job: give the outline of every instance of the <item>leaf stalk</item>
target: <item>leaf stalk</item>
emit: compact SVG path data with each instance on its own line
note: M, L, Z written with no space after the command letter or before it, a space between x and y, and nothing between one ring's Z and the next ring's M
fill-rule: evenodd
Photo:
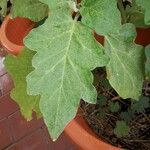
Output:
M118 7L121 13L122 21L122 22L124 25L127 21L127 19L125 11L122 0L118 0Z

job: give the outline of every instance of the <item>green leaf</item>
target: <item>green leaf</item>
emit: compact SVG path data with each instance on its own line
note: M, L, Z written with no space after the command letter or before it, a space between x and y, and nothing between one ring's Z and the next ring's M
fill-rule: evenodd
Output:
M150 80L150 45L148 45L145 49L146 60L145 67L145 71L146 79Z
M141 94L142 87L144 75L143 71L144 65L144 58L143 47L134 43L134 38L135 40L136 33L134 25L130 24L125 24L119 32L115 34L111 34L107 36L106 35L107 42L105 43L105 47L106 51L110 58L110 60L107 66L106 67L107 73L107 77L109 81L112 86L118 93L121 97L125 99L128 98L138 99Z
M0 16L5 17L7 12L7 0L0 0Z
M102 107L106 105L107 103L107 98L103 95L98 95L97 101L97 105L98 103L100 107Z
M82 16L82 22L86 25L93 29L99 34L103 35L107 35L108 34L117 31L119 27L120 29L121 23L121 16L119 11L117 8L117 0L82 0L82 6L80 11Z
M116 128L115 126L114 132L118 138L120 138L125 136L129 134L130 129L126 123L127 122L121 121L117 121L116 124Z
M103 78L105 79L100 80L100 86L102 86L107 90L111 90L112 88L108 80L109 79Z
M114 113L114 112L118 112L120 108L120 106L118 102L111 102L110 101L109 106L110 111Z
M145 15L144 17L144 11L139 5L138 7L135 1L136 0L132 0L132 1L131 5L133 6L127 6L125 10L126 15L127 19L128 24L129 23L133 23L136 27L146 27L144 19Z
M138 100L140 101L135 101L131 106L131 110L135 111L133 112L141 113L145 111L145 109L150 107L150 98L148 97L143 97L143 96Z
M23 17L31 19L33 21L37 22L45 18L48 14L48 7L47 5L42 3L37 0L13 0L12 12L12 16L13 18L18 17Z
M48 5L51 12L52 14L54 10L55 11L58 9L62 9L60 8L66 7L67 9L67 7L71 9L73 11L77 12L78 10L77 5L75 0L40 0L41 2L47 4Z
M120 116L121 116L121 118L127 122L131 121L131 120L134 116L134 112L131 110L127 110L126 112L122 112Z
M55 10L60 8L60 9L67 4L67 0L40 0L41 2L47 4L49 6L50 10ZM68 6L69 6L69 5L68 4Z
M145 14L145 23L148 25L150 25L150 1L148 0L136 0L137 5L141 6L142 8L143 10L144 8Z
M13 79L14 83L14 87L12 91L11 92L11 96L19 105L22 113L27 120L31 120L32 118L32 111L34 111L36 112L38 117L42 116L41 115L39 108L39 96L31 96L27 95L27 88L26 77L33 69L32 65L31 67L31 62L32 58L35 53L33 51L26 49L24 49L20 55L16 57L9 55L6 57L5 64L7 70Z
M106 113L104 109L103 108L99 109L99 110L96 114L95 113L96 117L103 118L103 120L106 116Z
M44 117L44 119L48 127L50 133L53 139L57 139L60 134L63 130L66 125L75 117L80 100L82 98L91 103L96 103L97 94L95 89L92 84L93 80L92 74L90 70L92 70L98 66L102 66L106 65L107 61L107 57L103 54L103 47L98 43L96 41L93 36L93 31L82 24L72 19L72 14L71 16L70 10L63 9L55 11L46 21L45 24L36 29L33 29L31 33L27 37L25 41L25 45L29 48L34 50L38 53L33 57L33 65L35 69L27 78L28 86L28 93L32 95L41 95L40 105L40 109Z

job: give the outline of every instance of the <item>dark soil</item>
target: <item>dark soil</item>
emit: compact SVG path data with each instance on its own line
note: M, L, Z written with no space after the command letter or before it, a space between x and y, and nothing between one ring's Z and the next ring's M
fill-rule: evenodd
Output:
M94 71L95 77L95 83L94 83L97 89L98 93L98 95L102 95L106 97L107 98L106 102L103 106L99 103L95 105L89 104L83 101L81 103L81 107L83 114L89 125L97 135L105 141L115 146L123 148L130 150L150 150L150 107L146 108L141 112L134 112L133 114L131 107L133 100L129 99L124 100L120 97L118 95L110 86L109 83L103 82L96 82L99 81L104 81L106 80L105 75L105 71L101 69L98 69ZM130 132L126 136L119 138L115 135L114 130L116 126L116 121L118 121L119 120L125 120L127 124L130 128ZM150 82L145 81L143 85L143 96L149 99L149 104L150 102ZM115 102L119 103L120 109L116 112L111 112L108 105L111 102ZM127 120L122 118L121 116L122 112L128 112L127 119Z

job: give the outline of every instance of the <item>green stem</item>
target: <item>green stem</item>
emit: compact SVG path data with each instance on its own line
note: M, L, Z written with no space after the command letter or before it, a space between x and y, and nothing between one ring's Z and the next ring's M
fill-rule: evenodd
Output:
M122 22L124 25L127 21L127 20L124 8L122 0L118 0L118 6L121 13L122 18Z
M74 20L77 21L78 21L79 17L80 17L80 13L78 12L75 16Z

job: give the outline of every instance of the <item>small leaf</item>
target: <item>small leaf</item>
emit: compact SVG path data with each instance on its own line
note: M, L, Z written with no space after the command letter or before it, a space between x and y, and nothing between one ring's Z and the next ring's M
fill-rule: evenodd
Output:
M31 19L32 21L37 22L45 18L48 14L48 7L47 5L42 3L37 0L13 0L12 11L12 16L13 18L18 17L23 17Z
M145 67L145 71L146 79L150 80L150 45L148 45L145 49L146 60Z
M124 137L125 136L129 134L130 129L128 125L127 126L126 122L122 121L117 121L116 124L116 128L115 126L114 132L118 138Z
M124 121L128 122L131 121L131 120L134 115L133 111L131 110L127 110L129 111L123 112L121 113L121 117Z
M112 88L108 80L109 79L103 78L105 79L100 80L100 85L104 87L104 88L108 90L112 89Z
M119 32L115 34L111 34L107 36L106 37L106 41L105 46L106 52L110 58L110 60L107 66L106 67L107 73L107 77L112 87L116 90L119 95L125 99L128 98L139 99L140 95L141 95L143 82L144 78L144 69L143 71L144 65L144 61L145 57L143 51L143 47L140 45L138 45L133 42L135 38L136 33L134 25L130 24L125 24Z
M107 35L109 33L116 32L121 25L121 16L119 11L117 7L117 0L81 0L82 6L80 11L82 16L82 23L83 23L93 29L99 34L103 35Z
M110 101L109 106L110 111L114 113L119 111L120 107L119 103L117 102L111 102Z
M69 10L65 8L61 8L54 12L48 18L44 24L38 28L32 30L25 40L25 45L31 49L35 50L37 52L33 59L33 65L35 70L29 74L27 78L28 86L28 93L32 95L41 95L40 104L40 109L44 117L44 119L48 127L50 133L53 139L57 139L62 132L66 125L75 117L79 104L81 98L90 103L96 103L97 95L96 90L92 84L93 83L93 79L91 71L92 70L99 66L103 66L107 64L108 60L103 51L103 47L94 39L93 35L93 31L77 21L72 19L72 15Z
M105 110L101 109L100 109L96 115L98 116L96 117L105 118L106 116L106 114Z
M107 101L107 98L105 96L101 95L99 95L97 99L97 105L98 103L100 107L104 107L102 106L106 105Z
M139 101L132 102L134 103L131 105L131 108L134 112L141 113L145 111L145 109L150 107L150 98L148 97L144 97L142 96L139 100Z
M22 113L24 117L28 120L31 120L32 118L32 111L34 111L37 113L37 117L40 117L41 115L39 108L39 96L31 96L27 95L27 88L26 77L33 69L31 63L32 58L35 53L33 51L26 49L24 49L20 55L16 57L9 55L6 57L5 64L7 70L13 79L14 83L14 87L12 91L11 90L11 95L12 99L16 101L19 105Z
M150 25L150 0L136 0L137 5L142 7L143 10L144 8L145 14L145 23L148 25Z

